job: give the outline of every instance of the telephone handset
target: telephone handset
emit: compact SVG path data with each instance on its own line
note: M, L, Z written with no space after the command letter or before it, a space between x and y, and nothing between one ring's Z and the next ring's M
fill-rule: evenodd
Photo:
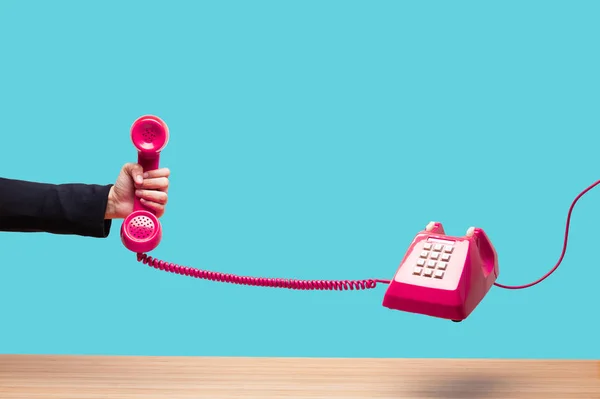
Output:
M138 262L163 271L206 280L244 285L299 290L359 290L374 289L378 283L389 284L383 299L383 306L391 309L421 314L460 322L467 318L483 299L493 285L505 289L524 289L537 284L549 277L561 264L566 251L571 214L577 201L592 188L600 184L598 180L578 195L571 204L567 217L562 253L556 265L546 274L532 283L512 286L496 283L499 272L497 252L486 234L481 228L469 228L465 236L447 236L441 223L431 222L413 240L392 280L378 279L348 280L306 280L242 276L199 269L168 262L152 257L145 253L153 250L159 245L162 235L160 222L151 210L144 207L136 197L133 212L125 219L121 227L121 238L124 245L131 251L136 253ZM169 128L160 118L147 114L137 119L131 128L131 138L138 151L138 161L145 171L158 169L160 153L169 141Z
M158 246L162 238L162 228L160 222L151 209L144 207L139 198L135 195L133 212L125 218L121 227L121 240L125 247L131 251L137 253L150 252ZM167 145L169 138L169 130L165 122L153 115L145 115L135 120L130 130L130 137L138 152L138 162L145 172L158 169L159 165L160 153Z
M383 306L392 309L427 315L457 321L461 321L467 318L491 288L499 274L497 253L485 232L479 228L470 228L464 237L447 236L441 223L431 221L424 230L418 233L412 242L386 292L383 301Z

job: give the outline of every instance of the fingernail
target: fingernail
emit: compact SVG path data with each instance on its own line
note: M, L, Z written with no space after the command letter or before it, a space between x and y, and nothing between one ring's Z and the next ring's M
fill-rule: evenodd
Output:
M143 179L141 175L137 175L135 180L136 182L141 184L143 181Z
M136 190L135 193L138 197L139 196L141 195L141 191L140 190Z
M148 178L149 175L148 172L144 172L143 175L144 178Z

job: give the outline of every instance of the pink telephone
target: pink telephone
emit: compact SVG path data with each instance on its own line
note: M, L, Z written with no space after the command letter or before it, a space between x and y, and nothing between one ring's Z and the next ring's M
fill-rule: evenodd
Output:
M304 280L239 276L182 266L151 257L144 253L154 250L159 244L162 237L161 226L156 216L136 199L133 213L125 219L121 228L121 240L130 251L136 252L138 261L157 269L200 279L244 285L301 290L362 290L375 288L378 283L389 284L383 298L383 307L457 321L465 320L478 305L493 285L507 289L521 289L533 286L547 278L558 268L566 252L570 219L575 204L584 194L600 183L600 179L578 195L572 203L568 213L562 253L556 265L540 279L525 285L509 286L496 283L499 272L497 254L486 233L481 228L470 228L464 237L446 235L441 223L432 222L414 238L395 275L393 280L372 279L356 280ZM146 171L158 168L160 153L168 143L169 133L167 125L157 116L147 115L137 119L131 128L131 138L138 151L138 161Z
M447 236L441 223L430 222L425 230L418 233L411 244L384 296L383 306L392 309L405 311L458 321L466 319L491 288L499 274L498 261L496 251L484 231L478 228L470 228L464 237Z
M162 230L160 222L153 212L142 205L138 197L134 198L134 210L124 221L121 227L121 240L125 247L131 251L139 253L152 251L158 246L162 238ZM150 115L146 115L135 120L130 130L131 139L138 152L138 163L142 166L144 171L154 170L159 168L160 153L167 145L169 138L169 131L167 126L160 118Z

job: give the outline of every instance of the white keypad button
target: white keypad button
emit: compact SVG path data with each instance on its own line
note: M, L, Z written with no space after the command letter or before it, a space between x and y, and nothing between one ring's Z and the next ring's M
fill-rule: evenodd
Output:
M417 265L418 266L423 267L425 264L425 260L423 259L418 259L416 263Z
M433 249L435 249L433 250L439 252L442 250L443 246L440 244L435 244Z
M430 268L435 268L436 264L436 262L435 261L429 260L427 263L427 267Z
M443 278L444 274L444 272L440 270L436 270L434 276L434 277L439 279Z
M450 259L450 255L448 254L443 254L441 258L442 261L448 262Z
M452 253L453 249L453 246L447 245L444 248L444 252L447 253Z
M431 277L433 273L433 270L429 269L425 269L423 272L423 276L427 277Z
M420 255L421 258L427 258L429 254L429 252L427 251L422 251Z
M416 275L421 275L423 268L419 267L415 267L413 271L413 274Z
M431 253L431 254L430 258L436 260L439 258L440 254L436 252L435 252Z
M432 246L432 244L427 242L427 243L424 244L423 248L426 250L431 250Z
M445 262L440 262L439 261L437 269L438 268L440 270L446 270L447 266L447 263Z

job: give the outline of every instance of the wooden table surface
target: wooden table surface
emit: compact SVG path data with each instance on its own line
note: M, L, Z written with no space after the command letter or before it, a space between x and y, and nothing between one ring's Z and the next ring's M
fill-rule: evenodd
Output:
M565 361L418 359L300 359L276 358L130 357L0 355L0 398L78 398L128 399L133 398L211 398L253 398L260 399L283 398L335 398L356 399L360 398L415 399L484 399L493 398L600 399L600 361Z

